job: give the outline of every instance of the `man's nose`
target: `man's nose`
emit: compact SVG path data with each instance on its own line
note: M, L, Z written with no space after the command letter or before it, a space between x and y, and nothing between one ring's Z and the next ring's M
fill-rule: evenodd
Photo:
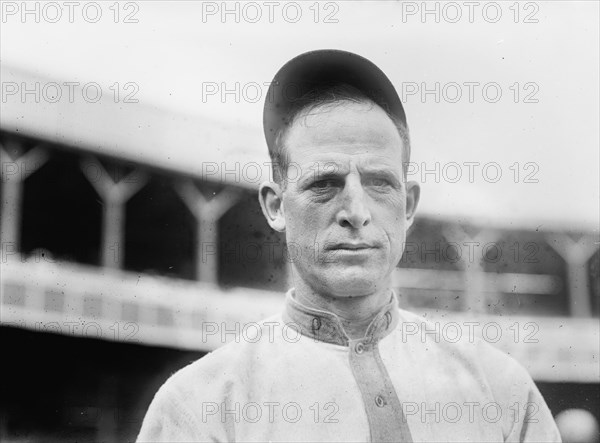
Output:
M368 225L371 220L371 214L367 204L367 196L359 180L349 178L346 182L344 190L342 194L342 206L337 215L337 220L341 227L351 227L356 229Z

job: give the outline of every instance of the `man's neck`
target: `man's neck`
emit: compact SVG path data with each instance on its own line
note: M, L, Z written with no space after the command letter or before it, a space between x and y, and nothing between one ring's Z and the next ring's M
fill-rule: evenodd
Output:
M362 296L344 297L339 297L318 293L308 286L300 279L295 279L295 299L300 303L313 308L333 313L339 317L345 332L350 339L363 338L369 325L382 308L389 303L392 292L389 285L373 293Z

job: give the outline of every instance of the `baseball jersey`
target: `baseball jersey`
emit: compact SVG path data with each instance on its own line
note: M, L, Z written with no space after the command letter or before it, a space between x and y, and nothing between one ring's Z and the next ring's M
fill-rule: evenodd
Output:
M436 326L419 316L398 308L396 296L376 315L361 339L349 339L335 314L303 305L296 300L293 289L287 293L284 312L244 329L247 333L174 374L157 392L148 410L138 437L138 442L209 441L329 441L462 442L558 442L560 436L550 411L527 371L512 358L482 340L465 336L446 339L435 334Z

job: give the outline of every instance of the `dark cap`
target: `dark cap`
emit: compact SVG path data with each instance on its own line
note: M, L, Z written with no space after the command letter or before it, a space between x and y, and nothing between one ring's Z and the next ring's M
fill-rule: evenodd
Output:
M355 87L380 106L389 114L406 125L406 116L400 99L393 85L386 75L374 64L365 58L353 53L339 50L319 50L304 53L294 58L287 63L278 71L269 87L264 106L263 120L264 134L270 151L279 129L285 125L288 115L294 107L294 102L310 91L343 83Z

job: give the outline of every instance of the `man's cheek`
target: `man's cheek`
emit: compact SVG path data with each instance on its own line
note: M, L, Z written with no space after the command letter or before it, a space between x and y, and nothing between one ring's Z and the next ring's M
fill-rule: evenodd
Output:
M389 245L389 253L391 261L399 261L403 253L404 246L406 241L406 236L404 231L402 228L392 232L388 232Z

